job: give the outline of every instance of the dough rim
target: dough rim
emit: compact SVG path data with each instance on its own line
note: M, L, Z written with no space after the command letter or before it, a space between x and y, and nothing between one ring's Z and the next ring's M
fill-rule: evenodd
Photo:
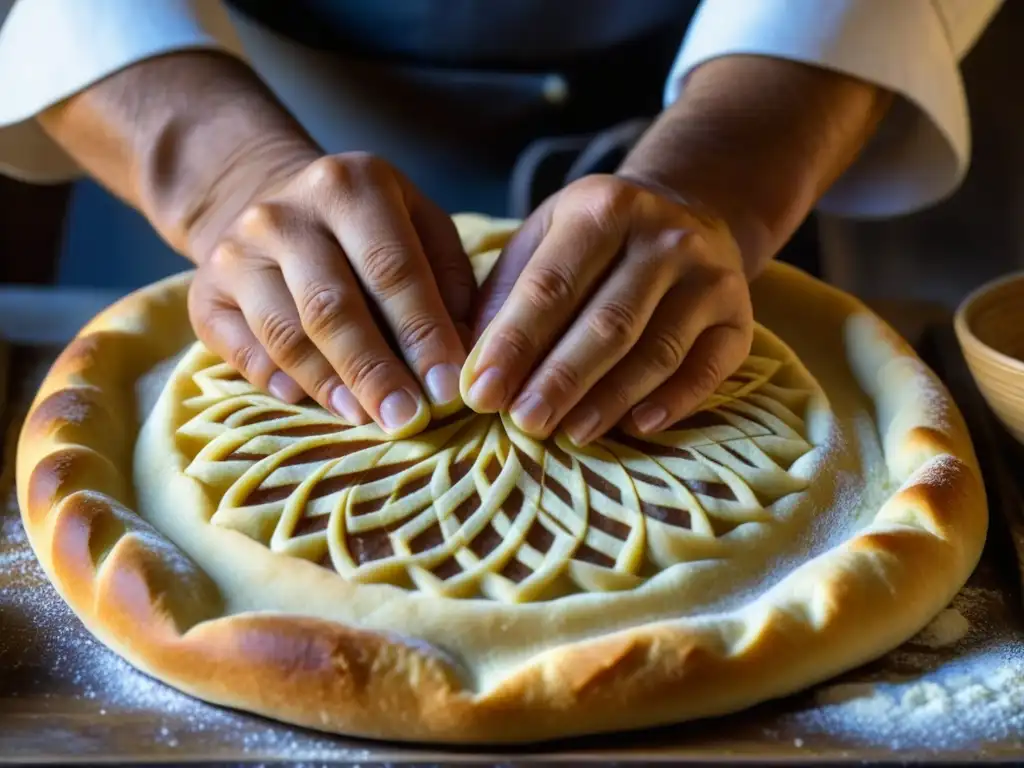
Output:
M223 602L208 574L135 513L131 462L137 426L124 401L134 383L151 364L186 345L192 334L180 321L190 274L169 278L124 298L89 323L55 363L33 403L20 437L16 464L19 501L29 539L51 581L91 632L142 670L198 698L325 731L404 741L511 743L649 726L726 713L795 691L875 658L914 634L953 597L977 562L988 526L984 487L965 425L944 387L897 335L855 299L782 264L772 264L771 278L826 298L845 319L847 360L862 389L875 403L887 467L898 489L859 534L799 567L743 608L719 615L641 625L543 651L484 691L467 683L464 669L442 650L411 637L366 630L319 619L275 613L222 614ZM509 231L511 224L482 221L480 239Z

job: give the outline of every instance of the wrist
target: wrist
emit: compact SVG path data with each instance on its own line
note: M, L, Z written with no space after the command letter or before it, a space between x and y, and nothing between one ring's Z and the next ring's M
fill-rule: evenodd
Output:
M678 101L663 113L623 164L622 173L674 190L679 196L703 206L727 223L741 249L748 277L753 277L773 257L815 205L827 188L853 161L886 111L892 95L873 85L842 74L786 60L749 56L731 56L709 61L692 72Z
M203 259L221 231L253 199L323 153L249 67L226 54L192 50L149 59L127 67L39 115L38 123L78 164L112 192L140 211L171 246L195 261Z
M249 205L272 194L324 153L317 146L296 136L287 134L238 137L237 143L213 166L165 198L167 206L157 215L169 224L169 230L178 241L176 247L198 265L204 262L226 229Z

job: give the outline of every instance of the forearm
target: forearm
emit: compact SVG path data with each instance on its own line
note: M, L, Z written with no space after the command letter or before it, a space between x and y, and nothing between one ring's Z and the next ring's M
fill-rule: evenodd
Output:
M851 77L789 61L753 56L728 56L708 62L693 72L678 101L664 112L626 160L619 172L644 182L660 185L722 217L729 224L742 252L748 276L753 276L777 253L833 181L850 165L874 131L891 101L889 92Z
M83 168L115 194L140 211L175 249L197 262L207 254L220 230L261 190L322 153L250 69L226 55L202 52L186 52L141 62L102 81L41 114L38 119L43 128Z

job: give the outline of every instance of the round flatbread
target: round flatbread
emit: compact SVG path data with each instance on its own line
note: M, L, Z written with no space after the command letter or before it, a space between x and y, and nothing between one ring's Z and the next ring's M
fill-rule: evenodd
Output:
M29 538L50 579L92 633L143 671L199 698L326 731L399 740L454 742L520 742L655 725L726 713L800 689L881 655L916 633L951 599L977 563L987 528L986 500L968 434L946 390L903 340L856 300L788 266L774 264L752 285L757 325L750 357L698 412L645 441L615 433L582 449L561 435L540 443L519 432L508 418L462 411L438 417L419 435L391 439L374 425L352 426L312 404L286 405L255 389L195 340L186 315L187 273L144 288L98 316L61 355L41 388L20 436L17 472L19 497ZM459 215L455 221L482 280L516 223Z

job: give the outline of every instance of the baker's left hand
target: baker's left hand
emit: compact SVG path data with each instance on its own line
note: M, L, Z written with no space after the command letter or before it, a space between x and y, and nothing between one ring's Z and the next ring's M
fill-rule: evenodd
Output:
M468 405L481 413L509 409L518 428L541 439L561 426L576 444L586 444L616 425L636 435L658 432L691 413L742 363L749 351L754 328L749 288L739 249L725 222L691 206L670 191L619 176L595 175L576 181L547 200L525 223L505 248L482 292L475 332L482 333L462 371L462 391Z

